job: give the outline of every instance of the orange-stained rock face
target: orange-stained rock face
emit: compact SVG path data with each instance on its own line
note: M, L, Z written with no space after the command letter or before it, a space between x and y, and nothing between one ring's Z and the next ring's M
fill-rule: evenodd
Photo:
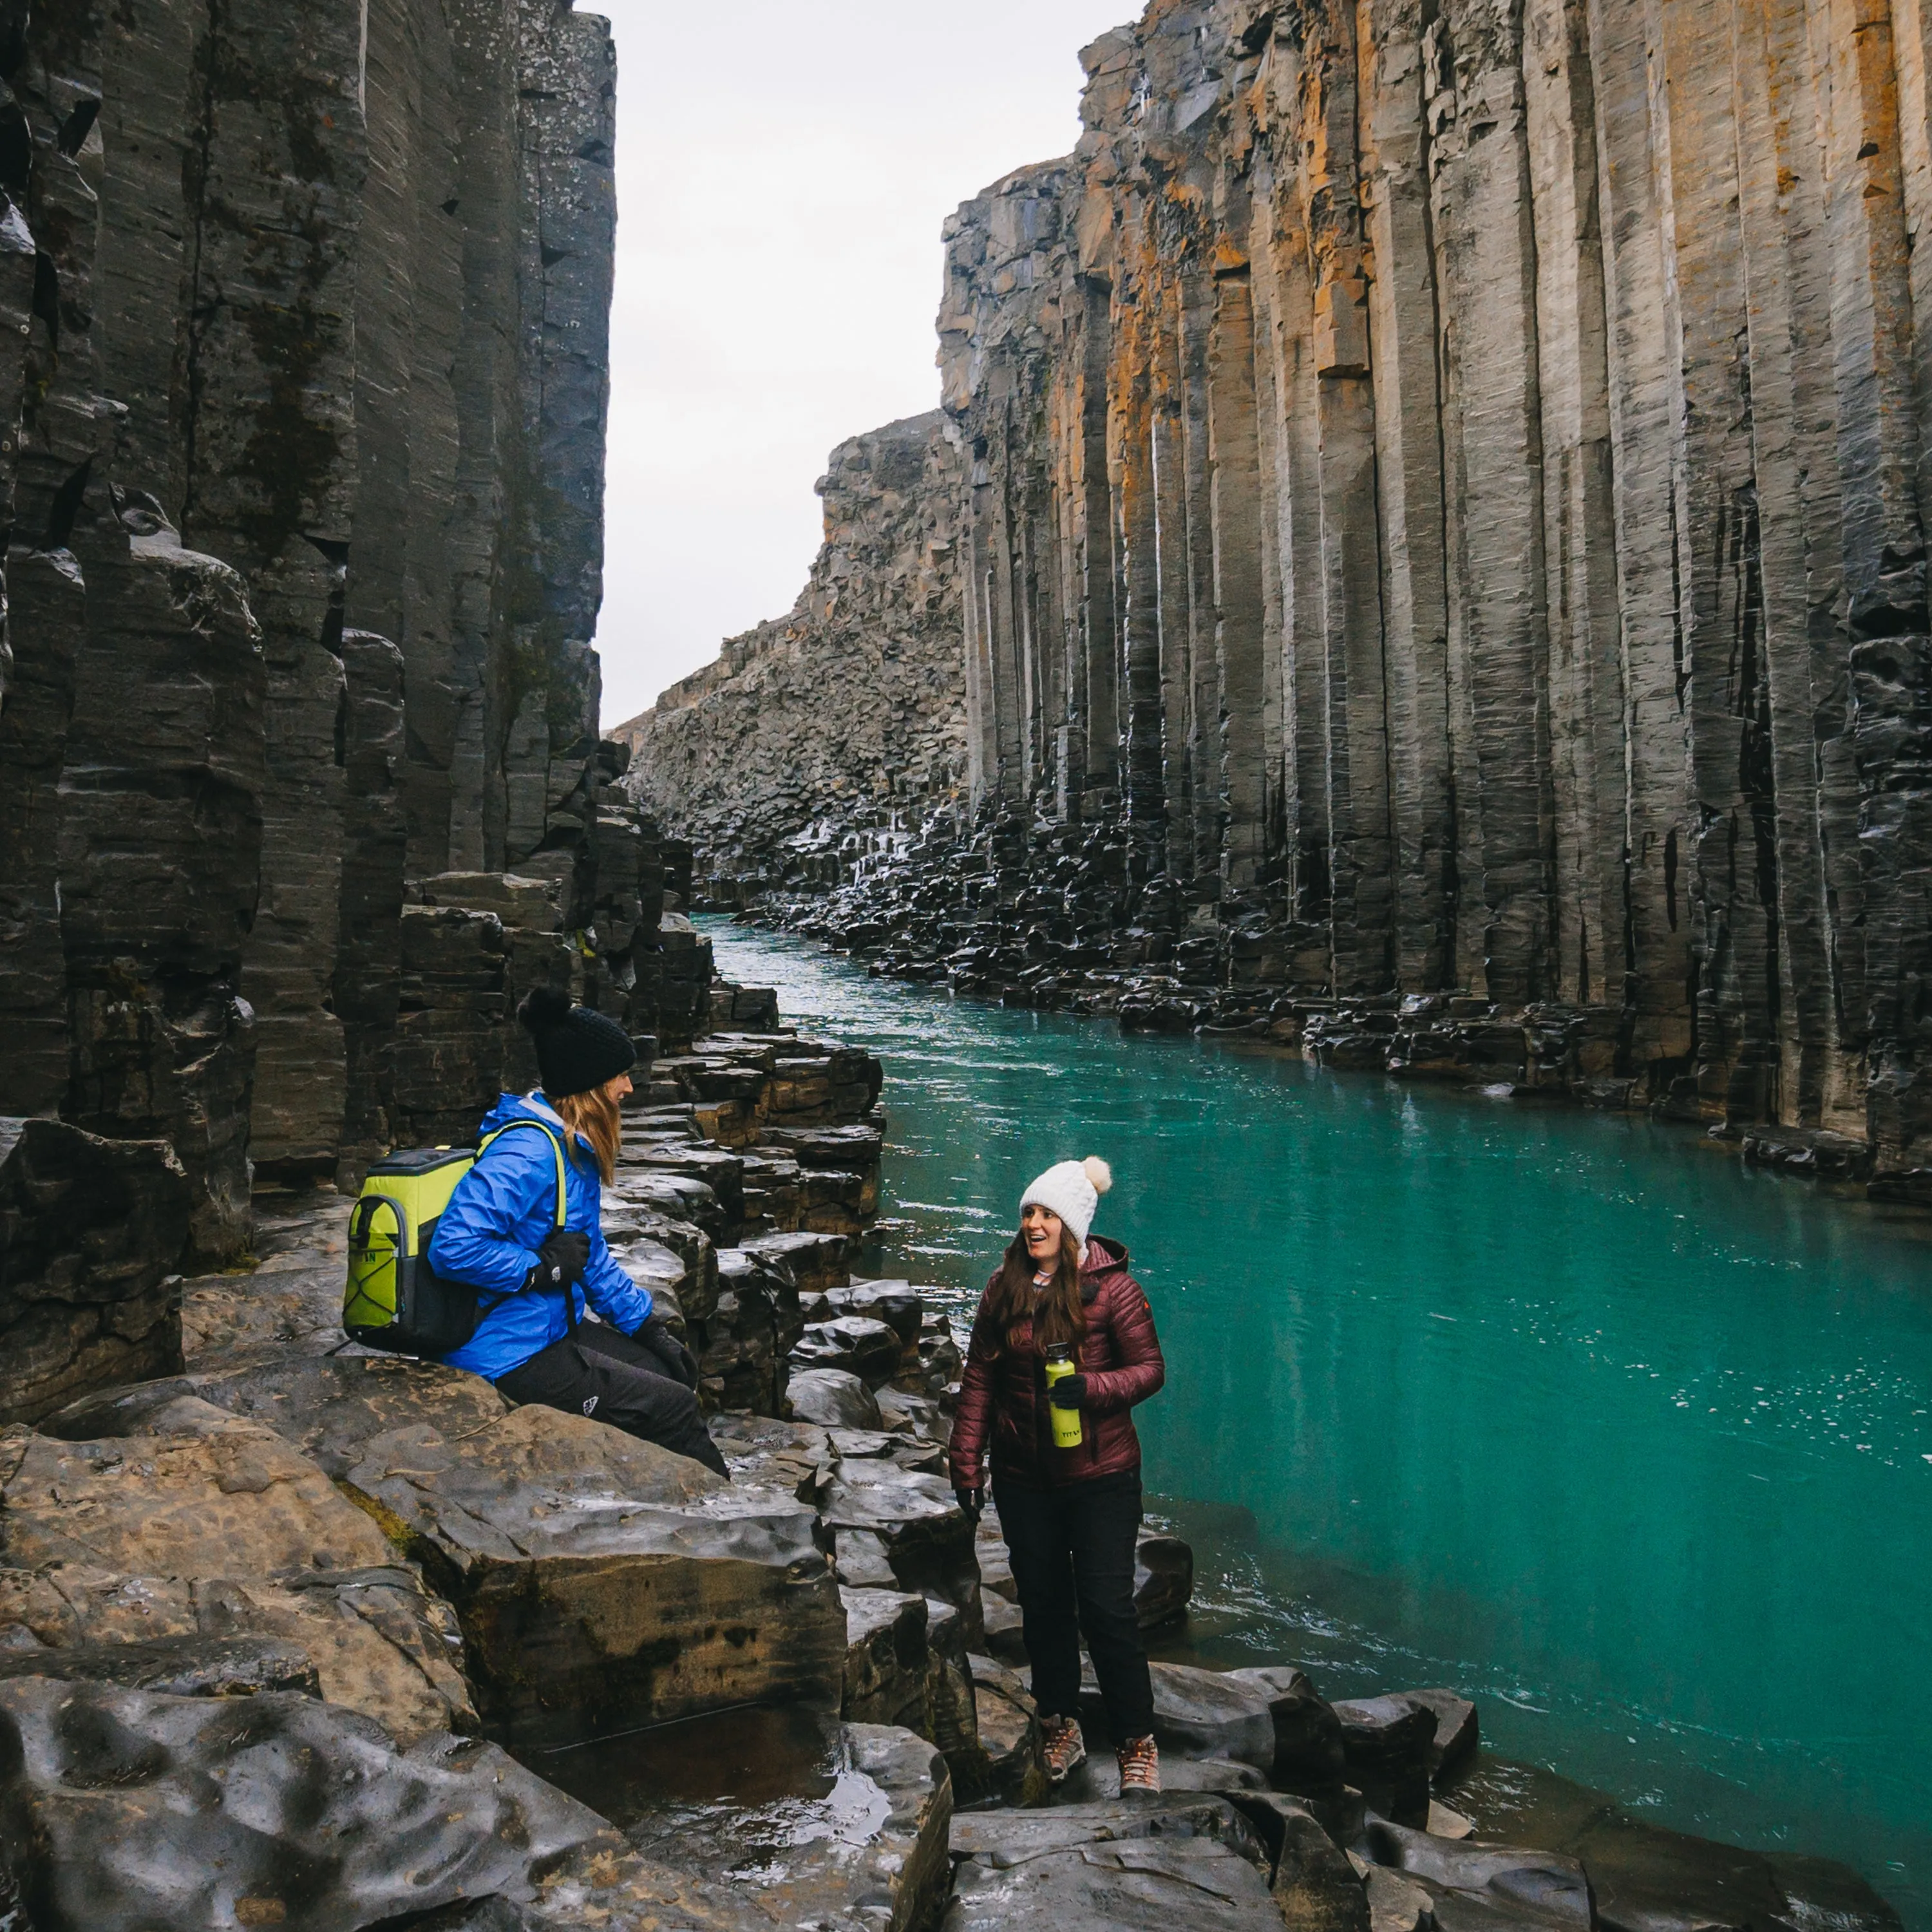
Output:
M1932 314L1932 250L1908 246L1932 210L1926 52L1916 8L1862 25L1822 0L1741 14L1527 0L1520 7L1166 0L1086 50L1083 136L1066 159L1022 168L964 204L946 225L940 397L958 444L966 810L892 826L805 772L794 810L850 832L837 880L760 856L740 886L843 887L823 929L918 976L1056 1002L1141 1000L1177 1024L1266 1022L1274 1000L1417 1001L1418 1033L1373 1064L1466 1069L1688 1118L1796 1130L1798 1155L1854 1141L1878 1192L1932 1200L1932 1023L1910 993L1932 964L1932 656L1924 571L1924 316ZM712 764L700 831L729 860L756 785L732 792L725 739L682 757ZM759 719L767 739L809 726L809 661ZM1179 980L1142 995L1082 978L1111 968ZM1472 1018L1543 1032L1502 1050L1462 1028Z

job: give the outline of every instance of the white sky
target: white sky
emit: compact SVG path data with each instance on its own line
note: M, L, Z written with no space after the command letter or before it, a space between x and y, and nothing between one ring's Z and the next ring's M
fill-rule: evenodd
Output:
M745 0L715 12L700 0L579 0L612 20L619 54L619 242L614 333L605 596L599 631L607 725L635 716L663 687L713 658L722 639L790 610L820 540L820 507L812 488L832 447L851 434L937 406L934 323L941 286L940 224L956 205L1016 167L1068 152L1078 135L1079 47L1140 11L1140 0Z

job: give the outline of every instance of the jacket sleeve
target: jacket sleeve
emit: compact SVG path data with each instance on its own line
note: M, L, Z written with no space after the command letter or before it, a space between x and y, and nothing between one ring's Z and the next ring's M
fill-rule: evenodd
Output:
M1165 1382L1165 1367L1148 1299L1139 1285L1129 1276L1106 1294L1108 1314L1120 1366L1112 1369L1085 1372L1086 1398L1082 1407L1098 1415L1125 1412L1157 1393Z
M994 1356L986 1308L990 1288L983 1294L972 1327L949 1448L949 1463L954 1488L973 1490L982 1486L982 1472L988 1451L994 1400Z
M436 1274L491 1294L508 1294L518 1292L539 1257L522 1246L516 1230L527 1225L541 1194L547 1204L545 1219L554 1210L554 1162L548 1136L516 1132L493 1142L454 1190L431 1245L429 1259Z
M638 1286L616 1263L600 1226L594 1220L590 1229L590 1255L582 1285L590 1304L602 1319L627 1334L634 1334L651 1316L653 1304L651 1294Z

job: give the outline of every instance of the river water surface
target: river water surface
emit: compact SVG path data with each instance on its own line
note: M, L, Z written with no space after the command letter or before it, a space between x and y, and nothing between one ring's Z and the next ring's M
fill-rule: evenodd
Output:
M1615 1793L1658 1822L1762 1849L1826 1853L1857 1865L1922 1929L1932 1914L1932 1225L1750 1171L1685 1130L1316 1070L1286 1054L1190 1039L1123 1038L1113 1024L1005 1010L879 980L814 946L706 921L728 977L778 988L786 1018L881 1054L890 1120L878 1270L947 1288L965 1310L1010 1236L1024 1183L1054 1160L1101 1153L1117 1175L1096 1226L1126 1242L1154 1306L1170 1370L1166 1390L1140 1414L1150 1505L1194 1542L1200 1571L1192 1640L1214 1662L1300 1660L1330 1696L1441 1683L1474 1695L1496 1750Z

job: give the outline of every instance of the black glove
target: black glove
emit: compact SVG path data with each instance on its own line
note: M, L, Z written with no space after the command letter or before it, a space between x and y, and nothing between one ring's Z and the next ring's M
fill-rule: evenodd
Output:
M654 1312L635 1333L635 1336L661 1358L678 1381L688 1389L696 1389L699 1378L698 1365L693 1354L670 1328L668 1318Z
M538 1262L526 1278L524 1287L554 1292L581 1280L589 1262L590 1244L587 1233L560 1228L550 1234L538 1249Z
M1087 1396L1087 1380L1083 1373L1077 1372L1058 1379L1050 1388L1050 1400L1053 1406L1071 1409L1082 1407Z
M954 1492L957 1504L971 1522L976 1525L982 1515L985 1492L983 1488L970 1489L956 1487Z

